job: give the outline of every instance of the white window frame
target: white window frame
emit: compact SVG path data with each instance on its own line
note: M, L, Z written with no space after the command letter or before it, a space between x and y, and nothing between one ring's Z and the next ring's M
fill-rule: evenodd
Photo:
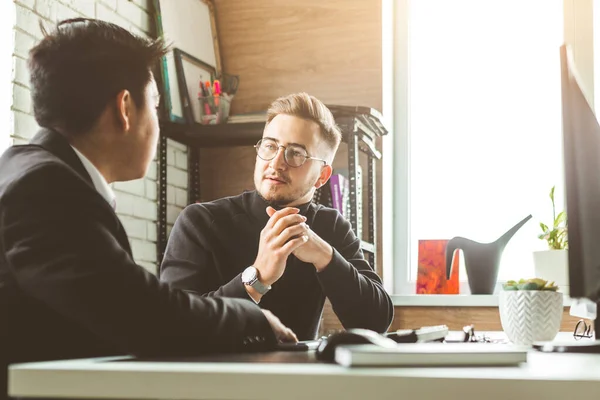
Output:
M409 98L410 93L409 32L409 10L411 0L382 0L382 47L383 53L382 76L383 110L384 120L391 133L383 138L383 148L392 150L384 152L383 161L382 203L384 216L393 216L384 218L382 222L383 238L383 272L385 289L393 296L395 305L479 305L483 306L496 305L498 301L486 296L469 296L480 300L465 302L464 296L443 295L432 301L431 296L414 296L415 282L410 280L410 198L408 190L410 181L410 149ZM592 103L595 89L600 90L600 78L594 82L594 70L600 75L600 60L594 63L594 57L600 57L600 0L564 0L564 41L570 45L586 91ZM460 282L460 293L468 292L468 282ZM423 301L415 301L414 297L421 297ZM597 27L594 33L593 25ZM596 107L600 109L600 103Z

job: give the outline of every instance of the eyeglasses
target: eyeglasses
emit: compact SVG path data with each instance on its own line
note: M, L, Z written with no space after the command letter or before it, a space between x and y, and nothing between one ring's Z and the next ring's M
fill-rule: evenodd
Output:
M302 166L307 160L313 160L320 161L327 165L327 161L317 158L309 156L306 150L302 147L294 144L287 146L280 145L274 139L262 139L253 147L255 147L257 154L262 160L269 161L274 159L277 155L280 147L284 149L284 159L287 165L294 168Z
M573 334L575 340L579 340L583 338L594 338L593 324L588 325L585 321L585 320L582 319L577 322Z

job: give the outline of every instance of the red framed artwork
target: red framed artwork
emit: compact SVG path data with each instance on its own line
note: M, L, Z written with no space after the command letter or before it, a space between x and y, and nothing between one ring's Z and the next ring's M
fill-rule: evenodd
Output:
M416 294L459 294L459 257L456 251L452 261L453 265L450 279L446 279L446 247L449 239L441 239L437 240L419 240L418 249L418 268Z

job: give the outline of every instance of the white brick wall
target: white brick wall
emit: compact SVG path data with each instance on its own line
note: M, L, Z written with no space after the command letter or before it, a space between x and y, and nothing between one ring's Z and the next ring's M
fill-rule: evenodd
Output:
M12 60L15 49L15 35L14 26L16 23L16 8L15 4L11 2L3 3L2 10L2 24L0 24L0 36L4 38L0 43L0 78L0 110L0 155L13 143L8 133L12 124L12 110L13 96L12 91L13 83L8 77L12 76L14 68Z
M33 116L29 85L29 79L26 63L29 50L42 36L38 25L40 18L49 29L56 22L65 18L80 17L97 18L118 24L137 34L143 35L149 33L152 25L151 8L151 0L14 0L16 16L16 24L14 28L14 44L12 83L12 101L10 117L10 144L24 144L36 133L38 126ZM155 274L157 261L156 243L157 239L157 165L155 160L151 165L146 177L135 181L112 184L117 197L117 212L128 234L136 262ZM187 203L187 147L169 140L168 149L169 156L168 165L168 222L171 226L181 210ZM0 130L0 144L3 140L4 132Z

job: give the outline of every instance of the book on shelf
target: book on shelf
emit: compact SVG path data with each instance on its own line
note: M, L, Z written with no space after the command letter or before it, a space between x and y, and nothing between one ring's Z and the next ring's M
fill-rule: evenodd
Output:
M330 178L330 186L332 198L332 204L333 208L337 209L342 215L346 215L347 208L347 202L348 201L344 202L344 194L349 191L349 187L347 178L343 175L339 174L333 174Z
M320 188L316 190L314 197L315 202L331 208L337 209L346 220L350 221L350 188L348 174L348 170L344 168L340 168L335 170L327 183ZM353 226L354 232L359 238L362 237L362 169L359 164L358 168L356 189L357 189L356 197L357 211L357 226Z

